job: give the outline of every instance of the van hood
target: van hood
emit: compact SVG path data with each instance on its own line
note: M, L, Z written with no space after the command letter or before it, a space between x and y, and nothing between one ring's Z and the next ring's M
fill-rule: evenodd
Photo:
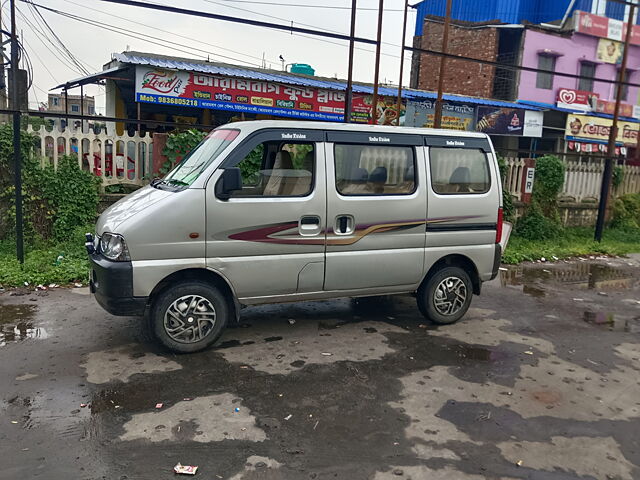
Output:
M101 235L105 232L119 233L118 229L122 223L131 218L152 205L157 203L175 194L175 192L164 190L160 190L150 186L146 186L126 196L106 209L100 216L96 225L96 234Z

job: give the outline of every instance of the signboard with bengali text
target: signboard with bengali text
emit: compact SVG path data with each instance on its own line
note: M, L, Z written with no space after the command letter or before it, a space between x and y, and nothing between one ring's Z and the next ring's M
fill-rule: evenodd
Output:
M579 114L569 114L567 118L565 133L566 140L579 140L583 139L607 144L612 124L612 119L591 116ZM616 142L623 145L637 146L639 124L638 123L619 121Z

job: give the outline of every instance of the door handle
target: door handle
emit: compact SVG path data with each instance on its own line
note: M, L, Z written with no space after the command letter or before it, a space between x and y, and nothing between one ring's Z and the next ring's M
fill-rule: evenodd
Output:
M355 221L353 216L349 215L341 215L336 217L336 220L334 228L334 233L341 235L349 235L353 233L355 229Z
M301 217L299 224L299 234L303 236L311 236L318 235L321 230L321 220L319 216L310 215Z

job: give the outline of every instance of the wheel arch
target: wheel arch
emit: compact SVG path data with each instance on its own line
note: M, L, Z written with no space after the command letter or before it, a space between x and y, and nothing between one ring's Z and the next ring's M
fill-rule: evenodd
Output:
M224 276L213 270L202 268L190 268L174 272L161 280L153 289L149 297L149 306L157 296L169 287L179 282L188 281L201 281L213 285L221 290L227 301L233 319L238 322L241 308L232 286Z
M461 268L467 272L471 280L474 294L479 295L481 290L481 283L477 267L473 261L467 256L460 254L450 254L441 258L432 265L429 269L423 280L421 285L423 285L436 273L443 268L453 266Z

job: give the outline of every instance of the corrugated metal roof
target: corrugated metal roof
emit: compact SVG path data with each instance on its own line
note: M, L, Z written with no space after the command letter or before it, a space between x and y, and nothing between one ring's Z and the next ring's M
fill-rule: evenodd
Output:
M274 82L300 86L334 90L346 90L346 83L338 80L327 80L260 69L252 69L224 64L184 59L131 52L124 52L119 54L114 54L114 59L123 63L139 65L148 65L160 68L194 71L211 74L226 75L235 77ZM539 110L538 108L509 102L454 95L443 95L444 100L457 102L508 108L521 108L531 110ZM402 97L413 100L436 99L436 93L416 90L403 89ZM373 87L369 85L353 84L353 91L357 93L364 93L369 94L373 93ZM397 87L393 88L381 86L378 90L379 95L388 96L397 96Z
M89 83L93 83L97 80L103 78L107 78L111 76L116 73L125 69L125 67L116 67L98 72L94 74L89 75L75 79L69 81L52 88L51 90L53 90L64 87L70 88L75 86L84 85Z

